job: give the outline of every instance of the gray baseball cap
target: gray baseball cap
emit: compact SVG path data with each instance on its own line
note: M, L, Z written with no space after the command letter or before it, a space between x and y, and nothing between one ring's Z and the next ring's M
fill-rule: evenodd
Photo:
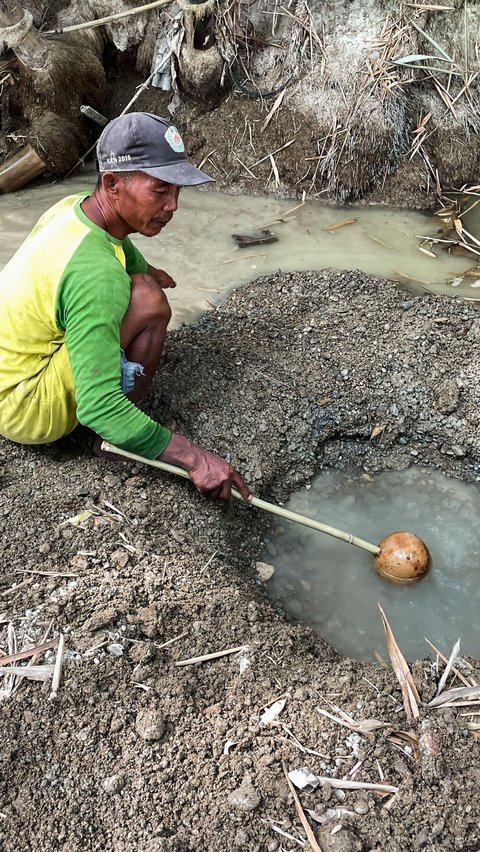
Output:
M187 158L182 138L176 127L166 119L150 113L134 112L117 117L107 124L98 141L96 151L99 171L140 171L171 184L179 186L195 186L215 180L191 164Z

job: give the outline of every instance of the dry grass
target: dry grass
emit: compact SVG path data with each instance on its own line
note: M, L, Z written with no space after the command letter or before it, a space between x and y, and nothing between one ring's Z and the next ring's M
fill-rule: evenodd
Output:
M455 159L455 139L470 135L480 129L478 82L478 11L466 0L459 9L448 3L399 3L394 12L388 11L380 28L373 17L369 22L356 18L357 30L352 26L356 10L351 10L346 33L341 33L341 24L325 15L314 14L306 2L298 3L293 10L277 1L247 6L233 0L218 15L217 26L223 34L222 55L251 94L260 98L272 94L279 82L289 79L289 85L280 89L281 96L266 116L262 129L286 106L312 118L323 131L310 158L305 158L305 170L298 183L309 183L309 195L331 192L339 201L352 200L383 184L404 158L419 157L428 183L427 194L439 191L441 180L432 150L441 133L445 133L444 145L451 138L451 156ZM272 165L271 177L278 183L282 177L280 164ZM375 28L373 38L369 41L369 23ZM284 44L290 45L289 55L285 53Z

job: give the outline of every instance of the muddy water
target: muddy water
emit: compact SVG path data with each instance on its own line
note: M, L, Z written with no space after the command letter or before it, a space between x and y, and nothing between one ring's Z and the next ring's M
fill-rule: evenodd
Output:
M356 269L433 291L476 298L480 293L474 286L480 282L452 287L449 283L474 264L471 258L449 256L438 248L436 259L419 252L417 235L433 235L439 224L423 213L383 208L369 209L333 209L312 201L290 214L285 222L274 222L294 206L294 202L261 197L229 196L224 194L191 189L182 191L179 209L172 221L159 237L152 239L135 236L134 241L152 264L167 270L177 280L178 288L170 293L174 325L195 320L204 310L210 310L234 287L260 275L278 271L330 268ZM19 192L0 197L0 266L6 262L44 210L67 194L83 190L91 191L96 179L95 174L90 170L61 183L40 182ZM278 243L240 249L232 237L233 233L250 234L268 226L278 237ZM332 230L327 229L349 220L356 220Z
M267 585L269 592L283 607L292 619L311 626L338 651L357 659L374 660L376 652L387 658L385 639L377 603L383 607L400 648L408 660L421 659L430 652L424 636L445 654L449 654L455 641L460 637L462 652L480 659L479 585L480 565L480 488L445 476L438 471L413 467L406 471L377 474L326 472L317 477L310 488L297 493L290 500L288 508L359 536L375 544L394 530L410 530L422 538L431 550L433 569L422 581L408 586L395 586L378 576L368 553L318 532L287 522L278 527L261 559L275 566L275 572Z

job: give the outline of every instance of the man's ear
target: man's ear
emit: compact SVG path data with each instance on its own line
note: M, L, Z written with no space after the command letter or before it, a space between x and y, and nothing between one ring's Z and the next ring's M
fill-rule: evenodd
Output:
M102 188L107 194L116 196L118 193L118 189L120 180L118 176L115 172L111 171L107 171L102 173L101 182Z

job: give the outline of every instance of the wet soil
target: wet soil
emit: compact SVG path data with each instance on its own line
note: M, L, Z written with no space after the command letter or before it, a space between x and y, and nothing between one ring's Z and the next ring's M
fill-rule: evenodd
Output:
M50 683L24 682L1 706L0 784L3 849L7 850L99 850L164 852L270 852L308 847L283 771L306 766L316 775L342 779L354 770L355 780L398 786L394 796L361 790L337 791L329 783L299 797L325 824L311 820L322 850L388 852L411 850L476 850L480 847L477 742L463 715L469 708L428 709L439 679L434 658L414 663L413 674L421 698L420 719L408 721L392 666L364 664L341 657L310 630L288 624L279 608L268 601L256 567L270 520L247 506L218 504L200 497L189 484L136 464L107 462L91 456L88 436L81 430L52 447L25 448L0 441L1 647L6 650L7 621L14 623L20 648L62 631L68 647L58 697L49 701ZM473 304L431 296L412 296L387 282L358 273L281 274L255 281L234 293L223 306L169 336L161 370L146 407L166 423L172 416L190 437L233 460L259 496L279 501L324 466L360 466L366 471L400 469L417 462L475 482L480 476L480 441L478 432L480 316ZM360 721L373 718L388 725L361 736L318 713L318 708L340 715L333 705ZM177 667L178 660L241 646L245 649L216 660ZM287 703L270 726L259 720L264 708L283 695ZM479 663L465 661L464 676L478 675ZM87 508L94 513L75 525L67 521ZM392 730L414 735L409 741L392 741ZM272 825L298 840L282 837Z

